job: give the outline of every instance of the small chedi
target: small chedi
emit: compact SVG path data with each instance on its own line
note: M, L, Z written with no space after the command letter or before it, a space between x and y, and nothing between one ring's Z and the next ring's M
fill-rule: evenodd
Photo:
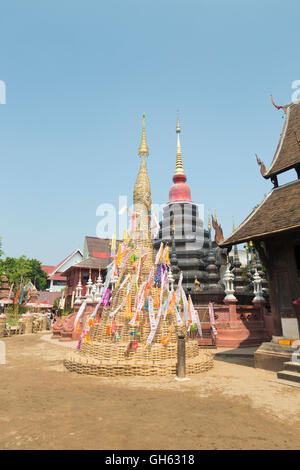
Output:
M191 330L196 329L201 336L201 326L198 315L193 306L191 298L187 298L182 287L182 275L175 290L174 279L170 271L169 247L162 243L156 255L152 244L150 224L151 202L151 193L145 158L149 155L145 134L145 121L143 117L142 141L139 150L142 160L133 193L134 210L130 235L124 234L124 241L120 244L116 253L114 239L111 246L113 262L109 265L100 299L94 311L80 328L81 310L76 316L74 326L76 331L81 330L81 336L76 351L69 352L64 362L66 369L79 373L105 376L128 375L175 375L177 359L177 336L179 332L184 334L186 341L186 374L198 373L210 369L213 365L213 359L211 354L199 348L196 340L191 338ZM98 311L103 304L103 311L100 319ZM112 285L113 293L109 292Z

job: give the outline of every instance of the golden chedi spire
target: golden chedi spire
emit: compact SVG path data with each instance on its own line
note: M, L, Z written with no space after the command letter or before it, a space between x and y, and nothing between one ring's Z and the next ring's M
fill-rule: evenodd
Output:
M148 175L146 162L143 157L140 167L136 180L134 188L133 197L134 210L136 214L136 230L143 233L143 237L149 238L149 232L150 228L149 223L149 217L151 210L151 190L150 183ZM146 142L145 127L145 115L143 115L143 126L142 141L139 150L139 156L145 157L149 155L148 147Z
M143 114L143 119L142 136L141 143L139 149L138 155L141 157L148 157L149 155L149 151L146 140L145 127L145 114Z
M176 127L177 139L176 161L176 168L175 175L184 175L184 170L183 165L181 152L180 137L179 135L181 131L179 120L179 113L177 110L177 123Z
M208 228L210 231L212 226L211 225L211 218L209 210L208 212Z
M170 189L169 194L169 203L174 202L192 202L191 198L191 194L189 186L185 183L186 181L186 177L184 171L182 160L181 152L180 137L179 135L181 131L179 120L179 113L177 110L177 123L176 127L177 139L176 164L175 174L173 176L173 181L174 183Z

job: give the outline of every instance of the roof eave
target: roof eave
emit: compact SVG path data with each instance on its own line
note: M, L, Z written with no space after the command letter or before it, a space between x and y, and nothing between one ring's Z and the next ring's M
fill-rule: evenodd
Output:
M230 240L230 238L229 238L225 240L220 244L218 245L222 248L225 248L253 240L260 240L262 241L267 238L274 236L283 232L288 232L300 229L300 223L299 225L290 227L287 227L270 232L266 232L259 234L249 236L234 240Z

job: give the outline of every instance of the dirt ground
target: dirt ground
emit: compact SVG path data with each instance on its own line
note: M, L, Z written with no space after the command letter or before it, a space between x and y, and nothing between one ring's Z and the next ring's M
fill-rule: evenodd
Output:
M5 339L7 358L6 364L0 366L0 449L143 449L148 450L185 449L300 449L300 389L277 383L275 373L252 368L252 359L231 358L215 360L214 368L206 373L191 377L190 381L178 382L171 378L104 378L76 375L65 370L61 364L68 348L60 346L49 340L49 336L39 334L18 336Z

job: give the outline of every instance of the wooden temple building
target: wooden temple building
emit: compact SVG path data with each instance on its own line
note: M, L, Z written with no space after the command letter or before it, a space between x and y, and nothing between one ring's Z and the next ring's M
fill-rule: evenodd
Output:
M273 189L230 236L220 243L221 247L229 249L234 245L251 241L259 253L261 259L267 271L269 286L269 300L274 323L275 335L270 343L264 343L255 354L255 364L259 367L277 371L283 368L283 364L290 359L295 350L296 344L300 345L299 338L300 327L299 323L300 307L295 304L296 300L300 298L300 154L300 100L284 106L276 106L277 109L283 109L285 116L285 120L283 128L275 154L268 171L261 160L257 158L257 162L260 166L262 176L273 183ZM280 175L289 170L295 170L291 175L291 183L279 185Z
M104 279L106 275L108 265L111 261L110 257L111 253L110 246L111 240L90 236L86 236L84 241L83 258L81 261L69 267L65 272L66 279L65 302L65 308L69 308L73 306L75 298L76 289L80 280L82 291L82 296L85 296L87 291L87 286L90 279L93 284L95 284L100 274L101 278ZM116 243L118 247L119 242L117 239Z

